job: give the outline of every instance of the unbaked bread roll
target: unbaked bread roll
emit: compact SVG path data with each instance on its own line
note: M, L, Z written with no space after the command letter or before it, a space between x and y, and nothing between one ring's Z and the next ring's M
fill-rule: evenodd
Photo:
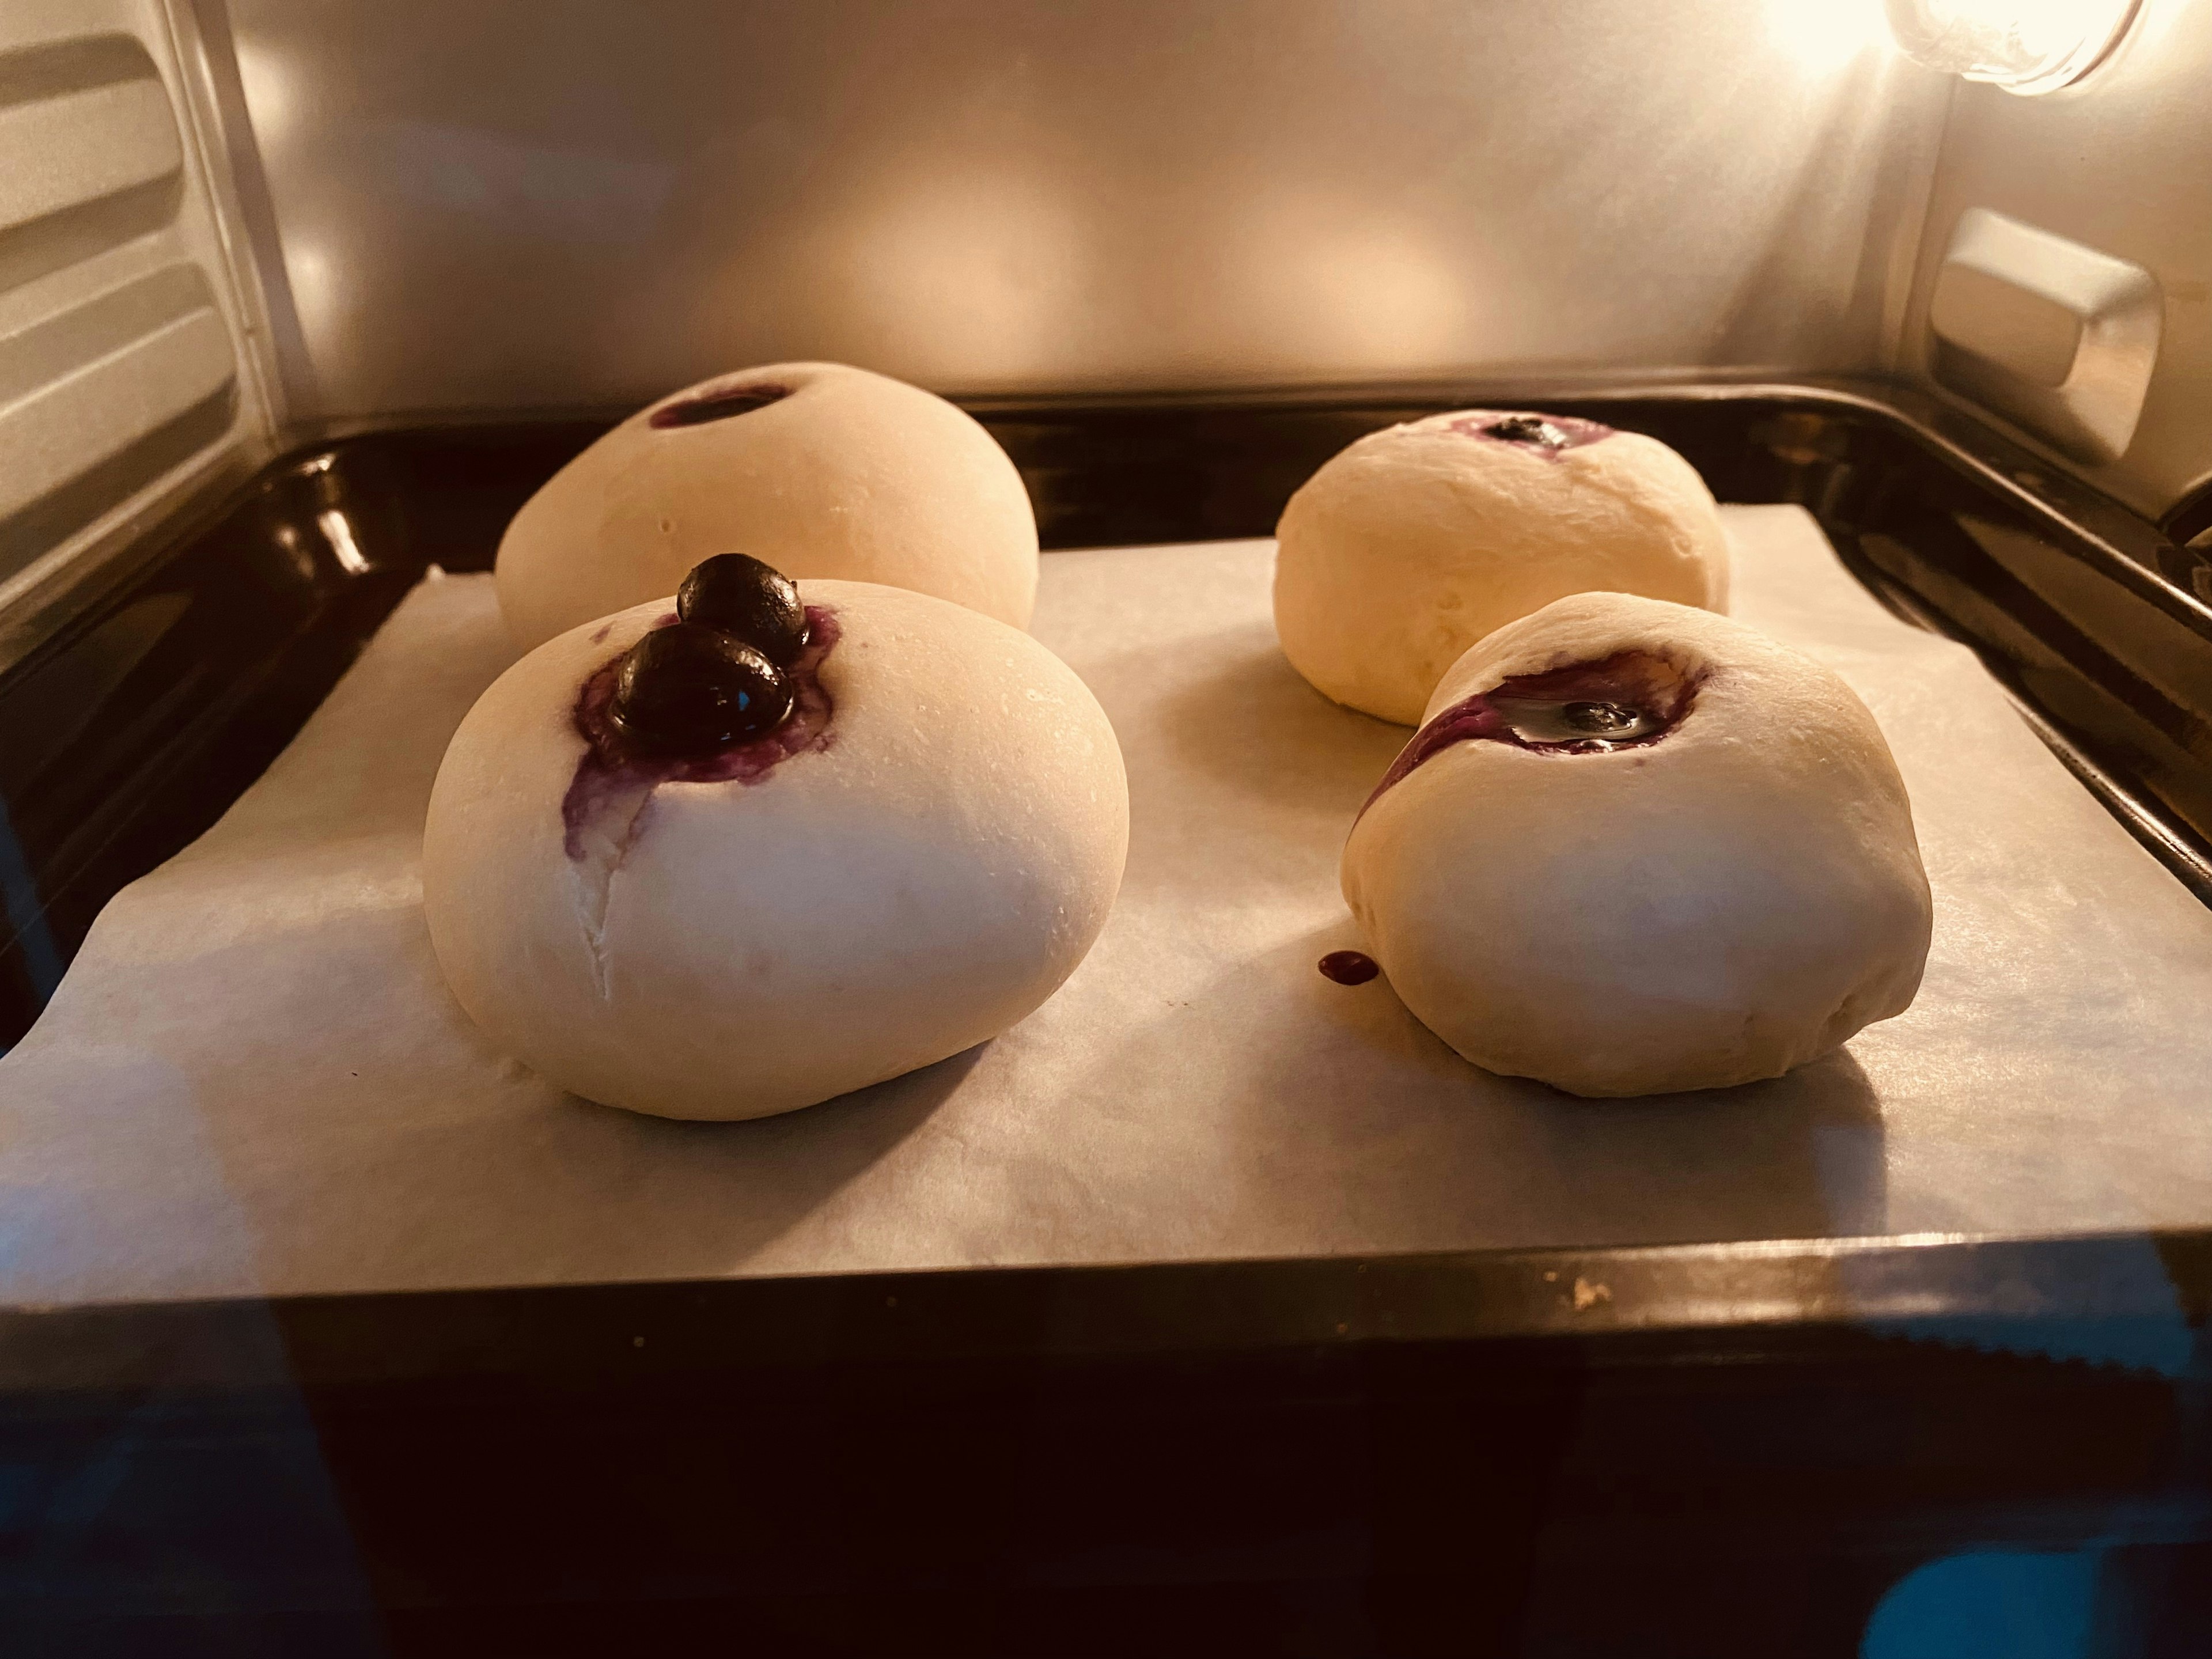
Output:
M1588 593L1559 600L1492 635L1458 660L1437 690L1421 726L1355 823L1341 861L1343 892L1399 997L1443 1042L1479 1066L1586 1096L1623 1096L1724 1086L1778 1075L1833 1049L1868 1024L1903 1012L1917 992L1930 939L1931 903L1903 782L1874 717L1838 676L1750 629L1702 611L1622 594Z
M872 581L933 594L1024 629L1030 618L1039 569L1034 512L1017 470L990 434L960 409L926 391L861 369L827 363L786 363L726 374L656 402L608 432L562 468L515 515L499 547L495 579L508 629L526 651L572 627L673 592L690 567L722 552L750 553L794 575Z
M424 901L433 945L454 995L491 1039L557 1084L587 1098L660 1116L744 1119L797 1109L943 1059L1005 1030L1042 1003L1081 960L1103 925L1120 883L1127 840L1127 785L1114 732L1073 672L1020 631L942 599L874 585L817 580L802 584L806 633L787 672L751 646L673 619L665 599L569 631L530 653L491 686L459 727L436 778L424 839ZM639 642L678 642L633 675Z
M1485 635L1565 595L1591 590L1619 591L1724 610L1729 551L1712 496L1690 464L1658 440L1570 417L1464 410L1370 434L1330 459L1291 497L1279 523L1273 610L1280 643L1294 667L1327 697L1388 720L1413 725L1445 670Z

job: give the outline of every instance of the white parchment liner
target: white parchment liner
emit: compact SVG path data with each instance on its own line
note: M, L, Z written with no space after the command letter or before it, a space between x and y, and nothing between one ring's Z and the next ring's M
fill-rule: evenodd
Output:
M1337 852L1354 811L1407 733L1326 703L1284 663L1268 620L1269 544L1258 542L1048 555L1036 632L1090 682L1112 717L1129 761L1134 837L1120 907L1097 948L1054 1001L999 1041L909 1078L781 1119L708 1127L641 1119L563 1097L486 1044L443 991L419 913L419 823L443 744L474 697L510 659L487 576L431 579L413 593L296 741L213 831L110 904L39 1026L0 1066L0 1298L77 1301L902 1268L1951 1231L2043 1233L2212 1222L2212 918L2066 775L1965 651L1894 621L1855 583L1799 509L1728 508L1738 555L1735 613L1836 667L1874 707L1906 775L1937 903L1936 944L1919 1002L1830 1060L1779 1081L1711 1096L1592 1103L1463 1064L1402 1012L1385 981L1342 988L1315 971L1322 952L1358 943L1336 890Z

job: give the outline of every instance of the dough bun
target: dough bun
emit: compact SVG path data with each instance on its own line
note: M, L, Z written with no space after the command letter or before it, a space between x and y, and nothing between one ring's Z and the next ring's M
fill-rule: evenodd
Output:
M1729 550L1712 496L1694 469L1670 447L1650 437L1565 418L1463 410L1370 434L1331 459L1291 498L1279 524L1273 612L1282 647L1298 672L1330 699L1388 720L1413 725L1447 668L1484 635L1562 597L1594 589L1635 593L1719 611L1725 606ZM1484 434L1487 427L1509 420L1540 421L1571 439L1565 447L1504 441Z
M750 553L791 575L871 581L931 593L1025 629L1032 613L1039 566L1036 518L1017 470L993 437L969 416L933 393L865 370L827 363L789 363L747 369L704 381L640 410L576 456L526 502L507 529L495 562L499 600L510 632L525 651L582 623L674 592L690 568L718 553Z
M424 839L424 900L432 942L454 996L494 1041L558 1085L592 1100L665 1117L736 1120L792 1110L939 1060L1003 1031L1045 1001L1081 960L1104 924L1124 869L1129 810L1121 757L1108 719L1075 673L1022 632L945 600L879 586L809 580L802 600L833 617L838 635L814 671L829 707L818 735L745 781L647 781L589 771L598 755L578 727L582 688L672 610L662 599L566 633L522 659L489 689L458 728L435 781Z
M1676 722L1649 743L1583 753L1477 738L1437 746L1409 771L1404 756L1354 826L1342 857L1342 891L1397 994L1419 1019L1461 1055L1495 1073L1534 1078L1580 1096L1612 1097L1720 1087L1776 1076L1832 1050L1867 1024L1903 1012L1917 993L1931 936L1931 905L1903 781L1873 715L1837 675L1744 626L1701 611L1624 594L1587 593L1558 601L1488 637L1452 666L1424 712L1429 721L1466 721L1469 696L1589 663L1638 665L1645 703L1679 709ZM1459 726L1436 725L1417 735L1407 756Z

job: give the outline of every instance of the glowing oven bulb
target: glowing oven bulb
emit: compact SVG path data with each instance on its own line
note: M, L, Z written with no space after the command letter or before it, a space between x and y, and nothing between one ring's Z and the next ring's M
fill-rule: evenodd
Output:
M1886 0L1891 27L1900 47L1915 60L1932 69L1992 83L2023 96L2055 90L2078 79L2109 53L2134 17L2141 0Z

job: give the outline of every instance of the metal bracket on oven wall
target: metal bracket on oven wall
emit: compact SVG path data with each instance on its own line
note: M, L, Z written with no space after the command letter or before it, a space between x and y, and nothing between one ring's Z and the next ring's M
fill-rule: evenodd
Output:
M1960 215L1946 252L1929 307L1937 379L2046 439L2069 455L2094 465L2117 460L2132 442L2160 343L2162 301L2157 282L2144 268L1985 209L1970 208Z

